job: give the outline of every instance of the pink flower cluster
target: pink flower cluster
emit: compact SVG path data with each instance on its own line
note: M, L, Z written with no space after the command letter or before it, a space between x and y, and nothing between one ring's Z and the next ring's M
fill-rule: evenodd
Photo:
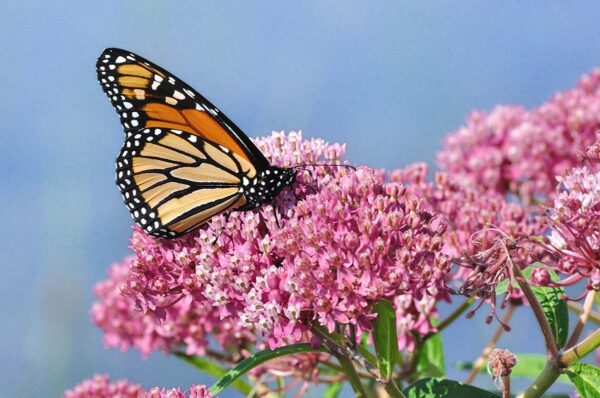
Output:
M435 311L435 300L448 296L444 282L450 265L448 258L441 253L445 221L433 212L423 208L421 199L411 194L400 183L388 183L384 174L367 168L355 170L343 166L304 167L293 190L283 191L275 206L265 206L253 212L233 212L227 219L223 216L215 217L208 226L175 240L156 240L137 228L131 242L136 257L112 268L110 280L98 285L97 294L100 298L93 311L95 322L105 330L107 345L126 348L132 345L147 353L156 349L171 349L179 344L186 345L188 353L201 353L206 346L208 334L219 330L215 337L224 346L232 340L251 341L254 334L267 336L271 347L307 339L306 332L314 322L332 331L336 324L353 324L363 331L371 328L370 304L384 297L396 302L402 334L401 347L409 345L412 331L425 334L434 329L428 320ZM286 167L319 163L339 164L345 147L317 139L303 140L299 133L276 134L258 141L258 145L274 164ZM164 320L161 324L149 315L132 315L131 301L146 312Z
M423 198L424 206L431 211L442 215L446 219L447 227L443 236L444 245L443 250L445 254L452 258L471 256L491 247L497 231L501 231L512 239L524 238L541 234L545 228L543 220L532 208L517 202L510 202L505 195L493 190L485 190L475 187L464 186L457 182L453 175L443 172L436 173L432 182L428 180L428 166L422 162L394 171L390 175L390 179L404 184L411 193ZM541 250L533 250L529 245L525 245L517 254L518 261L529 264L540 259ZM459 270L455 277L465 276L463 270Z
M554 176L560 175L577 164L577 155L593 142L596 132L600 127L600 68L581 78L576 88L558 93L547 102L532 110L516 106L500 106L487 113L479 111L471 113L465 126L446 137L444 149L438 153L438 164L463 186L481 187L485 190L490 189L503 193L510 192L518 195L526 201L541 199L552 194L555 186Z
M548 211L548 216L551 227L551 232L546 241L546 247L556 256L555 269L564 274L571 276L561 282L563 284L572 284L584 279L588 279L586 287L591 290L600 290L600 171L592 171L586 167L573 169L559 180L562 190L555 196L554 205Z
M135 306L134 300L122 294L130 290L131 273L139 272L141 263L132 256L125 259L120 263L112 265L109 270L109 279L98 283L94 291L99 300L93 304L91 313L93 322L104 331L104 342L106 347L115 347L124 351L131 347L138 349L145 356L156 350L160 350L166 353L178 349L184 349L188 355L205 355L211 337L222 347L232 346L237 347L247 343L253 343L255 339L252 331L240 328L236 323L229 319L221 320L215 308L203 300L179 299L179 295L172 297L172 303L166 305L164 311L170 313L162 320L150 312L145 312ZM158 252L144 259L149 262L156 258L160 258ZM150 239L140 232L140 239ZM160 269L166 273L171 270Z
M205 385L195 385L183 393L179 388L166 390L157 387L145 392L141 385L132 383L126 380L119 380L111 383L108 376L104 375L97 375L84 381L71 389L64 392L64 398L213 398Z

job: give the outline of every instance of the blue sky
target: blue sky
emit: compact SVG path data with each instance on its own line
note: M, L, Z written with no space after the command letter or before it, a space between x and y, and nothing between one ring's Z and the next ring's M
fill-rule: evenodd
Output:
M0 263L4 274L0 305L4 325L0 330L0 387L9 396L57 396L65 388L98 372L142 382L146 386L185 386L206 380L178 361L158 354L141 361L136 351L125 355L102 348L100 332L88 321L94 283L104 277L108 265L126 255L131 222L114 184L114 160L123 140L117 118L95 80L94 60L105 47L120 47L134 51L178 75L206 96L251 136L266 135L272 130L302 130L306 136L348 143L348 159L356 164L392 168L423 160L431 163L444 135L460 126L471 109L488 109L499 103L513 103L531 107L550 97L555 91L571 87L581 74L600 64L600 5L595 2L419 2L375 1L286 2L130 1L107 0L103 2L22 0L3 4L3 22L0 26L0 102L4 117L0 150L0 178L2 187ZM445 337L461 343L448 348L449 361L473 358L493 330L476 318L465 328L449 329ZM514 332L504 341L522 350L541 350L525 333ZM528 316L518 321L528 324Z

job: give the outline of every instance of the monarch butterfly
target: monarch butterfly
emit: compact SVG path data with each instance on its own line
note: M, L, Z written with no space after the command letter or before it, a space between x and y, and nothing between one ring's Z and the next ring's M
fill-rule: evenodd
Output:
M97 76L102 88L120 117L126 136L122 149L116 160L116 182L134 221L148 233L157 237L172 238L180 236L204 224L214 216L230 210L246 211L254 209L265 203L272 202L284 187L292 185L296 177L296 169L272 166L250 139L223 113L188 85L163 69L135 54L121 49L110 48L103 51L96 64Z

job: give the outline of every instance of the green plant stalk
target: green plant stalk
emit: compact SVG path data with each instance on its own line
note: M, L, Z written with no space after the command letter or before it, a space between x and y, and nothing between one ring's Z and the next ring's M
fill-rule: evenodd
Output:
M354 366L354 365L350 359L332 349L331 348L331 353L336 357L342 368L355 393L356 398L367 398L367 395L362 384Z
M496 330L492 338L488 343L484 349L482 353L473 364L473 367L465 380L465 384L472 384L476 377L479 373L485 362L491 352L496 346L501 337L505 331L503 326L499 325ZM517 308L515 304L510 303L504 315L502 322L505 324L509 324L512 317Z
M392 378L386 385L385 387L385 391L393 398L406 398L406 397L399 388L396 384Z
M581 314L584 310L582 306L577 304L570 301L567 304L568 309L579 314ZM600 313L595 311L591 311L588 318L591 321L595 323L600 324Z
M517 282L523 293L526 297L535 316L539 325L544 338L547 351L549 358L555 361L559 358L559 351L551 330L542 308L533 291L527 282L522 272L518 266L513 265L513 269L516 276Z
M593 306L595 299L595 291L592 290L588 292L583 306L582 311L575 327L568 341L565 346L566 350L572 347L577 343L586 324Z
M554 383L561 373L561 369L571 366L577 362L577 361L593 351L600 346L600 329L597 330L577 345L563 353L558 360L549 359L545 367L536 379L528 388L516 397L519 398L536 398L541 397L544 392Z
M559 362L562 367L568 367L573 365L580 359L584 357L593 351L600 346L600 329L598 329L574 347L564 352L560 357Z
M437 333L439 333L449 326L472 305L475 300L475 297L469 297L446 318L442 321L441 321L437 327ZM422 339L425 340L430 337L434 335L435 333L429 334Z
M323 328L314 324L311 328L311 332L316 336L321 338L324 343L327 343L328 348L356 362L370 373L374 378L379 378L379 373L377 368L374 364L376 360L375 356L359 344L354 350L345 345L343 336L337 333L329 333Z
M541 397L544 392L553 385L553 384L560 375L560 369L556 361L549 359L546 364L546 365L542 371L530 386L516 397L517 398L536 398Z

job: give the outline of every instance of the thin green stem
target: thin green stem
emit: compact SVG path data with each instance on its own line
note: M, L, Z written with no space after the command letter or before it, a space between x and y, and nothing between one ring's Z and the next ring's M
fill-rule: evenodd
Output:
M567 304L568 309L574 312L581 314L584 310L582 306L571 301L568 301ZM588 319L595 323L600 324L600 313L596 311L591 311L588 317Z
M386 384L385 389L388 394L393 398L406 398L406 397L399 388L396 384L393 379L389 379L391 380Z
M560 375L560 369L558 366L556 361L550 359L547 362L543 370L542 371L530 386L515 398L536 398L541 397L544 393L556 380Z
M505 331L504 327L501 325L499 325L496 330L492 338L488 343L481 354L474 363L472 368L470 372L465 381L466 384L472 384L478 374L485 363L489 355L494 348ZM509 324L516 309L516 305L510 303L504 315L502 322L504 324Z
M600 346L600 329L598 329L574 347L565 352L556 360L549 358L544 369L536 379L528 388L516 397L518 398L539 398L556 380L560 376L562 368L570 367L580 359L586 356Z
M565 346L565 349L568 349L574 346L578 341L592 309L595 298L595 291L589 291L587 295L579 317L576 325L573 330L572 334L569 339Z
M557 360L559 356L559 351L555 341L550 327L548 323L542 308L533 291L529 285L519 267L513 264L513 269L516 276L517 282L528 301L539 325L544 338L548 356L553 360Z
M354 350L346 346L341 335L334 333L329 333L321 327L315 325L311 327L311 332L322 340L325 344L331 350L356 362L370 373L374 377L378 379L379 375L378 368L370 361L373 359L373 355L359 346Z
M325 366L330 369L335 370L342 372L343 372L343 368L340 366L330 361L323 361L325 362L321 362L321 365ZM370 380L374 379L372 375L364 372L358 371L357 372L357 373L361 378Z
M510 375L502 377L502 390L503 398L510 398L510 388L511 390L510 383Z
M584 357L593 351L600 346L600 329L598 329L574 347L566 351L561 355L560 360L560 365L563 367L568 367L573 365L580 359Z
M437 331L433 333L430 333L423 337L423 341L425 341L436 334L441 332L450 325L471 306L475 299L474 297L469 297L447 317L439 323L437 327Z
M351 360L339 353L334 350L331 350L332 354L336 357L339 362L351 385L355 393L356 398L367 398L367 395L354 366Z

